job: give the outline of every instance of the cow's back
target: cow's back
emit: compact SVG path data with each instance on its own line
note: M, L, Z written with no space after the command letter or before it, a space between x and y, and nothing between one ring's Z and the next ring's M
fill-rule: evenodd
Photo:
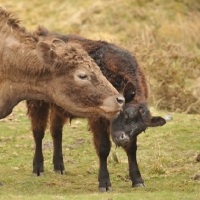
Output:
M97 41L86 39L79 36L73 35L61 35L56 33L52 33L42 27L38 27L38 29L34 32L41 37L49 35L53 35L66 42L72 42L79 43L83 48L94 60L100 68L103 74L109 81L118 91L122 93L125 86L128 82L132 82L136 89L135 95L134 99L132 103L134 104L140 102L146 102L148 98L149 92L148 94L148 89L146 77L144 72L133 55L128 51L122 48L110 43L101 40Z

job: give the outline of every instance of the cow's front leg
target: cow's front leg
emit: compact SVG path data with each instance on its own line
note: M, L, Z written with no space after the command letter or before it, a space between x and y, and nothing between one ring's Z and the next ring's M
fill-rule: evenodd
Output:
M51 109L50 122L50 130L53 141L53 157L54 171L60 173L60 174L64 174L65 167L64 166L62 150L62 133L63 127L67 119L60 108L55 105L52 105Z
M35 143L35 151L33 161L33 171L34 175L39 176L44 173L44 160L42 150L42 141L44 136L48 118L49 106L49 104L42 101L32 100L34 101L27 101L28 114L31 120L31 123L33 135Z
M16 95L12 95L12 94L6 84L0 84L0 119L2 119L6 117L10 114L11 114L14 107L18 104L20 100L18 99Z
M14 106L10 106L10 102L7 101L6 103L4 100L0 99L0 119L2 119L6 117L13 112L12 111L12 110Z
M111 144L109 137L108 127L109 123L107 120L100 118L96 118L98 119L90 119L89 122L90 128L93 133L94 144L96 149L97 154L99 158L99 172L98 176L99 186L99 191L101 192L112 191L112 189L109 174L107 167L107 159L110 152Z
M126 152L128 157L129 169L129 173L132 183L132 187L145 187L144 182L141 176L137 162L136 154L137 150L137 137L133 137L131 141L128 146L124 148Z

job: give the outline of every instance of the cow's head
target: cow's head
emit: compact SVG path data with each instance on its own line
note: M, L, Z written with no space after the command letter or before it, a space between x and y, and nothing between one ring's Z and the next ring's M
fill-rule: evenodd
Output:
M153 127L160 126L164 125L166 123L165 119L159 116L153 117L155 116L151 116L150 112L145 102L141 102L136 104L132 104L130 103L133 99L135 90L134 86L130 83L128 83L124 91L124 93L126 104L124 107L123 111L121 112L119 116L111 121L110 129L112 138L116 145L119 146L126 147L129 143L131 139L135 137L139 134L144 131L149 127Z
M101 116L105 117L109 119L116 117L118 115L124 104L124 97L120 94L117 91L105 77L104 77L99 68L86 52L82 48L81 46L75 43L66 43L60 40L55 38L50 41L48 37L44 37L43 40L38 43L37 48L37 53L40 60L44 63L48 65L52 75L48 81L47 93L50 93L53 98L54 103L59 106L63 109L76 116L81 117L92 117Z

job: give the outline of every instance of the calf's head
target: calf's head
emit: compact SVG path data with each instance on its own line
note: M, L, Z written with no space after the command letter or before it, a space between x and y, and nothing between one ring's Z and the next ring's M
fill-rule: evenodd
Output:
M166 123L165 119L159 116L153 117L155 116L151 116L151 114L146 104L146 102L141 102L136 104L132 104L130 103L134 97L134 88L133 86L132 90L123 90L125 91L124 95L126 100L126 104L123 109L119 116L111 121L110 129L112 138L115 144L118 146L126 147L129 143L131 139L135 137L139 134L144 131L149 127L153 127L160 126L164 125ZM130 84L129 87L130 89Z
M117 146L121 146L123 147L127 146L131 139L131 138L135 137L139 134L144 131L149 127L153 127L160 126L164 125L166 122L162 117L156 116L157 117L151 116L151 115L148 109L145 105L137 105L136 107L129 105L131 106L126 106L126 107L123 112L121 112L119 116L111 122L111 135L113 140ZM127 118L126 113L128 111L135 114L133 118Z
M124 97L120 94L117 91L103 75L99 68L86 52L82 49L80 45L73 43L65 43L58 39L53 39L50 41L46 41L44 37L43 41L40 41L37 46L38 57L42 62L47 64L52 72L53 76L48 80L48 91L53 97L52 102L56 104L66 111L78 117L87 117L102 116L111 119L117 116L122 108L124 104Z

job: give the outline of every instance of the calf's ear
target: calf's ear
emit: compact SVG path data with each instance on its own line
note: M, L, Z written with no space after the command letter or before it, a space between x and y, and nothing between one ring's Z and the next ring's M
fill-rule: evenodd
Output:
M128 82L125 86L123 92L124 98L125 96L125 103L128 103L132 101L135 95L135 92L136 90L132 82Z
M150 124L148 124L148 127L150 127L163 126L166 122L167 121L163 118L159 116L155 116L157 117L152 117L151 120Z
M50 45L43 41L39 41L41 42L38 42L37 47L38 56L39 60L46 64L53 64L54 61L57 56L53 49L52 49Z

